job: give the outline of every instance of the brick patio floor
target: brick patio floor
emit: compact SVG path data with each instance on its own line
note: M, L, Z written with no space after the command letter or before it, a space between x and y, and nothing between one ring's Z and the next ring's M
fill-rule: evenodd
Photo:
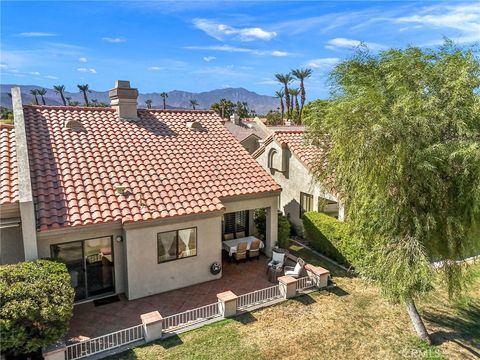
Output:
M274 285L267 280L266 271L266 257L261 255L260 259L238 264L223 262L223 275L221 279L216 280L135 300L129 301L122 295L120 295L121 301L97 307L91 302L74 306L74 315L70 323L70 328L67 338L71 340L95 337L140 324L140 314L158 310L163 317L212 303L217 301L216 294L225 291L230 290L239 295Z

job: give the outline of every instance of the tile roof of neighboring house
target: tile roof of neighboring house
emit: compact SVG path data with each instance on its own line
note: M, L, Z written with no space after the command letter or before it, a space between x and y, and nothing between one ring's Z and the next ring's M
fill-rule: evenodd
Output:
M32 187L37 213L37 224L40 230L119 221L123 223L224 210L221 200L224 197L274 192L282 190L275 182L233 137L225 128L216 114L210 111L174 110L138 110L139 119L135 121L120 119L112 108L96 108L33 106L24 106L32 179ZM67 120L81 121L82 129L65 129L64 125ZM196 120L203 126L200 130L190 129L185 123ZM118 185L126 187L124 193L117 193L116 189Z
M13 125L0 124L0 205L15 203L19 201L18 182L18 173L16 153L16 148L15 131Z
M253 135L260 139L264 139L268 134L262 130L258 125L253 122L242 123L240 126L230 121L225 121L225 127L234 135L237 140L241 142L250 136Z
M273 140L277 141L280 145L287 145L290 150L310 171L314 171L316 161L322 161L322 168L325 168L327 164L327 157L325 151L318 147L307 143L304 130L289 130L281 128L285 130L277 130L267 139L265 141L264 145L251 155L255 158L265 150L265 146L269 144ZM328 140L324 139L325 143Z

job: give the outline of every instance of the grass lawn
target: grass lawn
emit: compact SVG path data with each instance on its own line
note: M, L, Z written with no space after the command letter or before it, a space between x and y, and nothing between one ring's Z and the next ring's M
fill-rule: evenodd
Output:
M437 291L418 304L436 346L430 348L416 338L404 306L390 305L381 297L376 287L359 278L347 276L343 271L320 259L309 251L293 245L291 250L308 262L329 268L339 288L329 291L318 291L277 305L213 324L168 339L145 345L112 357L111 359L278 359L476 359L480 356L480 264L472 266L472 285L462 298L450 304L444 291Z

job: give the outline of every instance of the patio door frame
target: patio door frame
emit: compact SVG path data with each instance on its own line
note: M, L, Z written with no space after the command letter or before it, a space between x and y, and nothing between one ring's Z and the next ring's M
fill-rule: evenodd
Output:
M50 247L51 257L54 259L60 259L54 255L54 246L76 243L81 243L82 249L82 270L84 274L84 280L85 298L74 301L77 303L99 298L103 297L110 296L116 293L115 268L115 257L114 248L113 235L106 235L108 236L103 236L85 239L76 240L59 243L51 244ZM112 284L113 290L100 294L92 296L89 296L88 285L88 275L86 262L85 249L85 244L87 241L100 239L103 238L110 238L110 245L112 260Z

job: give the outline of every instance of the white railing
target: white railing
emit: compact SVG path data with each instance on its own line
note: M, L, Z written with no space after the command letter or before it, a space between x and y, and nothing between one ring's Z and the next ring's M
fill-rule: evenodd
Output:
M241 310L247 309L247 308L264 303L278 299L282 297L278 284L270 287L248 293L238 296L237 301L237 308Z
M299 291L309 288L313 287L314 285L314 284L311 278L307 276L305 277L304 277L297 279L296 286L296 290Z
M221 316L220 308L218 303L215 303L169 316L163 318L163 330L168 331L176 330L183 327L189 326L193 324L211 319L217 317Z
M69 345L67 346L66 353L66 360L73 360L89 356L134 342L144 339L143 325L139 325L105 335Z

